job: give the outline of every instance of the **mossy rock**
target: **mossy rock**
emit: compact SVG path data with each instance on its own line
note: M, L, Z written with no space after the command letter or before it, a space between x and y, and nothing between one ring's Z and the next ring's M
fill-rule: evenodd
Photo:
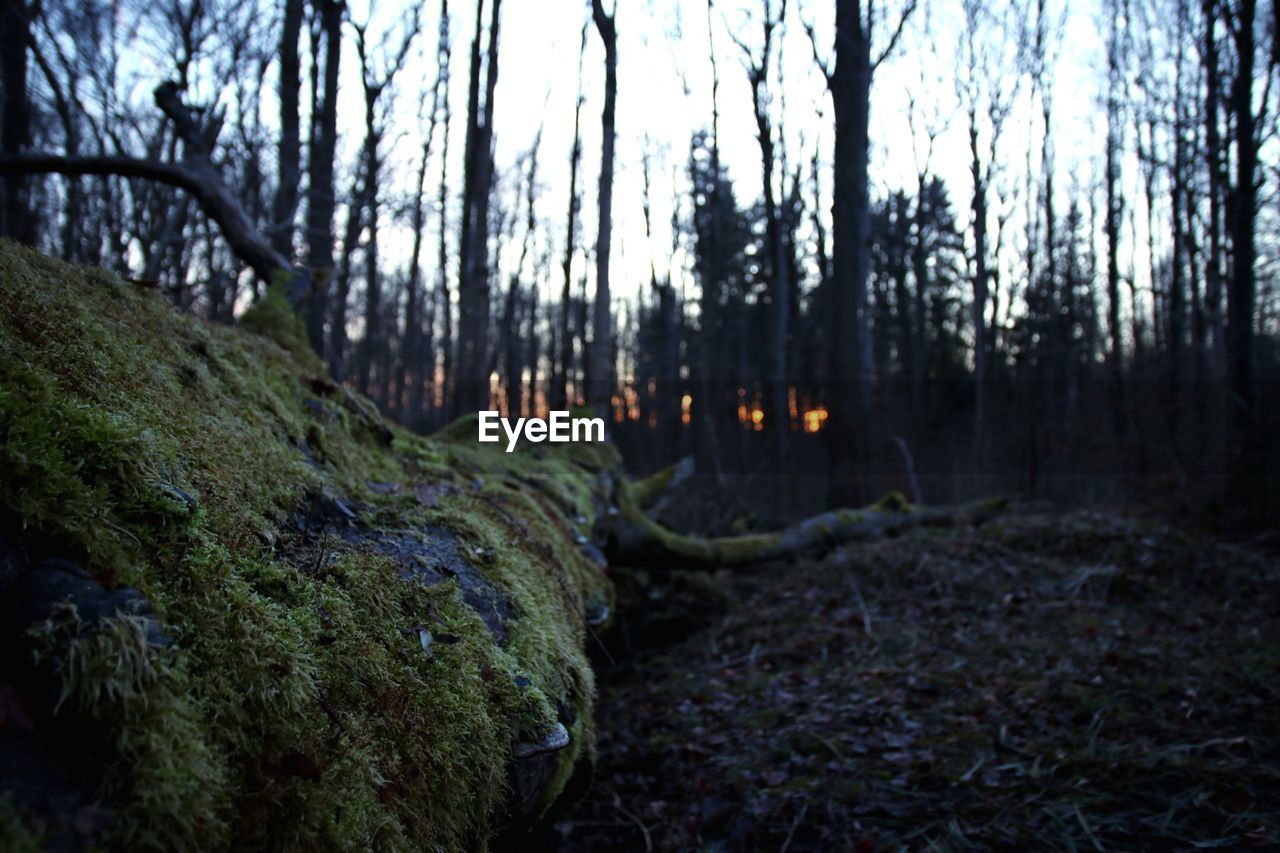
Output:
M368 401L328 380L288 312L267 300L241 329L209 325L175 311L156 295L101 271L60 263L0 241L0 630L11 639L0 663L0 847L477 849L499 832L531 824L556 803L568 778L594 760L588 616L612 606L611 584L584 543L615 482L617 451L602 445L556 445L508 454L478 443L464 425L428 440L385 423Z

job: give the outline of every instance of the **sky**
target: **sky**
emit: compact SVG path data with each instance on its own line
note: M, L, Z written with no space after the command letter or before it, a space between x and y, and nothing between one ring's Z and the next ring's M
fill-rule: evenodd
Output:
M672 250L670 223L673 204L687 204L685 175L691 133L710 124L712 71L709 56L708 24L719 64L720 148L742 204L751 204L761 193L761 164L743 52L730 33L754 49L759 45L763 0L718 0L710 12L702 0L632 0L618 8L619 74L612 280L615 293L634 293L648 281L650 263L680 282L687 259ZM573 110L579 84L579 44L590 9L587 0L507 0L503 3L495 126L498 180L510 182L520 158L540 138L538 216L546 225L539 244L554 260L548 288L558 291L573 128ZM950 185L960 221L964 222L969 190L967 136L956 102L954 73L962 24L958 0L922 0L894 54L876 73L872 107L873 194L914 183L916 166L908 93L914 92L918 127L924 116L943 127L929 167ZM812 24L825 62L831 50L834 3L790 0L780 43L782 86L775 84L772 112L791 163L810 161L816 145L824 168L830 163L830 105L805 25ZM1055 9L1062 24L1054 76L1056 156L1070 182L1087 183L1100 142L1097 108L1102 56L1100 11L1093 0ZM418 105L435 76L434 55L438 3L423 6L424 31L400 83L387 151L401 192L411 192L412 166L422 134ZM583 74L582 234L589 247L594 244L604 70L603 48L594 27L589 27ZM452 3L454 136L451 142L451 182L460 177L469 45L474 31L474 4ZM396 33L407 7L397 3L353 1L351 20L368 23L372 37ZM345 60L341 127L357 129L362 107L353 49ZM1005 136L1024 170L1029 112L1023 104ZM647 150L651 170L653 239L646 241L642 212L643 160ZM360 133L347 132L345 162L353 163ZM887 0L884 17L895 22L900 4ZM822 174L824 210L829 208L829 175ZM889 25L881 24L876 36L882 45ZM580 253L577 270L585 270L589 259Z
M706 0L630 0L616 9L619 54L612 288L623 297L642 291L651 267L694 293L687 256L673 249L670 225L673 204L688 208L686 171L691 133L711 125L711 44L718 59L721 152L743 207L761 197L760 156L741 42L758 50L764 0L715 0L709 15ZM495 99L495 136L500 198L509 200L518 162L540 138L537 214L541 224L533 254L550 257L552 270L540 280L544 293L559 292L575 102L579 86L579 44L590 13L588 0L505 0L502 5L498 90ZM954 92L963 24L960 0L921 0L894 54L878 69L872 91L872 196L914 184L921 139L908 119L914 106L917 130L926 119L942 127L929 168L950 187L958 221L966 222L970 188L967 134ZM1103 79L1102 0L1048 0L1060 33L1052 60L1055 153L1063 205L1067 195L1095 186L1103 128L1099 106ZM789 163L810 162L816 147L820 160L823 216L830 216L831 108L805 24L813 26L820 55L829 63L833 33L834 0L788 0L779 46L781 85L774 74L771 112ZM413 177L425 127L423 104L434 82L439 2L428 0L421 5L422 31L387 101L385 210L403 210L414 192ZM603 47L590 25L582 69L584 158L578 183L583 194L581 238L587 249L594 247L604 71ZM461 177L469 50L474 31L475 3L451 0L453 131L448 165L453 196L448 214L454 239ZM341 81L339 191L351 188L363 128L363 105L353 33L348 25ZM366 25L377 56L394 52L412 5L398 0L349 0L351 22ZM1025 84L1004 136L1004 183L1020 182L1028 167L1027 150L1040 148L1036 115ZM173 74L162 24L145 59L129 60L141 109L157 75ZM189 96L197 104L220 97L235 114L235 94L214 69L195 75ZM406 215L382 223L387 263L404 263L410 241ZM905 0L881 0L875 50L880 50ZM647 151L651 169L653 239L646 240L642 211L643 163ZM266 78L260 109L266 127L275 125L275 68ZM440 140L437 136L428 183L438 181ZM587 252L579 252L574 279L594 265ZM1146 240L1134 230L1129 241L1138 252ZM1126 180L1137 183L1136 164L1128 164ZM509 267L518 249L509 248L502 260ZM304 45L304 81L310 60ZM1016 211L1009 227L1020 229ZM431 239L425 257L435 258Z

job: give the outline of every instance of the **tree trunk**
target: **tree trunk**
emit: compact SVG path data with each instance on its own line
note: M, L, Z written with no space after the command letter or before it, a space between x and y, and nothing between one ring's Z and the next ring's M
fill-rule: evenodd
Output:
M476 32L472 42L469 93L469 115L466 148L460 248L459 299L459 330L454 397L454 412L465 413L486 408L489 402L488 341L490 310L488 240L489 201L493 174L492 125L494 99L498 70L498 47L501 0L492 0L487 49L485 102L480 104L481 54L481 36L484 0L476 0Z
M338 0L312 0L320 15L320 28L325 44L322 96L313 91L313 111L309 145L306 232L308 247L307 265L311 271L313 286L304 312L312 348L321 353L327 352L325 326L330 313L329 296L334 276L333 241L333 222L336 202L335 195L334 168L337 134L337 106L339 71L341 53L343 4ZM314 63L319 63L319 40L313 37Z
M1258 150L1257 121L1253 106L1256 0L1239 0L1228 22L1235 42L1237 63L1229 97L1229 108L1235 120L1235 181L1230 193L1227 212L1232 250L1231 280L1228 295L1227 346L1228 379L1231 393L1233 445L1239 450L1235 467L1237 478L1242 481L1250 479L1249 466L1257 463L1250 449L1254 443L1253 344L1256 279L1255 221L1257 210L1257 172Z
M835 67L829 77L835 124L832 219L833 240L832 263L833 310L832 315L833 385L828 426L833 466L832 502L853 505L863 499L870 458L872 356L867 286L869 266L870 216L868 182L870 96L872 73L869 38L861 18L860 3L855 0L836 0Z
M552 353L553 359L558 357L558 371L551 384L551 409L565 409L569 400L569 389L573 350L573 337L571 333L572 269L578 229L577 220L581 202L578 190L578 174L582 153L581 130L581 114L584 98L582 92L582 63L585 52L587 31L584 23L579 56L579 71L578 92L575 104L573 144L570 155L570 180L564 256L562 262L563 281L559 309L559 353Z
M280 137L278 149L278 183L273 205L271 228L273 245L278 253L287 258L293 258L294 221L298 199L300 176L300 133L299 96L301 84L300 73L299 45L305 0L284 0L284 15L280 49Z
M969 125L968 131L971 157L971 172L973 183L972 209L974 240L974 273L971 318L974 330L974 382L975 400L974 423L974 459L980 464L985 452L986 406L987 341L985 319L986 306L988 301L987 245L987 175L983 168L979 145L976 105L971 105L968 113Z
M31 11L27 0L1 0L0 5L0 80L3 84L3 103L0 115L0 155L13 156L20 154L30 142L31 122L31 107L28 92L28 48L31 38ZM0 234L31 244L35 242L38 230L34 211L30 209L28 195L29 179L26 173L9 173L2 184L3 198L0 207Z
M442 315L441 367L441 386L439 396L443 419L448 421L452 397L450 383L454 380L453 373L455 362L453 357L454 335L452 300L449 286L447 229L448 225L448 170L452 113L450 93L451 43L449 32L450 19L447 0L442 0L439 62L442 98L442 128L443 132L439 188L437 201L439 222L437 267L439 304Z
M769 113L768 79L774 31L778 23L772 16L771 4L766 3L762 54L758 65L748 60L747 67L761 159L761 170L768 244L770 277L768 410L765 424L771 434L771 450L773 470L779 473L785 470L787 438L790 424L787 396L787 340L790 324L790 296L789 267L779 207L774 185L775 158L771 119Z
M382 328L381 280L379 276L378 236L380 163L378 147L380 133L375 120L376 103L381 89L366 87L365 102L365 138L363 147L364 175L363 201L366 209L364 223L368 236L365 246L365 300L364 333L357 353L355 381L361 392L385 404L385 400L374 394L374 381L382 378L374 373L379 360L378 352L385 344Z
M615 17L606 14L601 0L592 0L593 20L605 47L605 66L606 70L602 130L601 167L598 196L599 222L596 255L596 293L593 308L592 338L589 358L592 381L588 391L588 402L600 415L608 412L613 389L613 333L610 294L609 268L611 253L616 101L617 93L617 39Z

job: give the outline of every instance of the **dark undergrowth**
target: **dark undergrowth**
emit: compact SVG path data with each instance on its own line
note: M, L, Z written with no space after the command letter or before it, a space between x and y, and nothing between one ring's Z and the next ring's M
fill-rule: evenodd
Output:
M863 850L906 848L1104 849L1277 846L1280 840L1280 560L1261 543L1229 544L1104 511L1064 515L1016 514L982 529L931 533L846 549L820 561L781 565L713 577L632 573L617 578L627 622L614 642L616 663L601 665L600 762L594 786L578 809L541 838L547 849Z

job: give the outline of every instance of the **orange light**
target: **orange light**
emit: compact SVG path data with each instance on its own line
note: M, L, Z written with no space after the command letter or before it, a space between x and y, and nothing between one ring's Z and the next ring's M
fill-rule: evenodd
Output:
M681 400L681 423L687 425L691 423L691 411L692 397L688 394L684 394Z
M764 413L762 409L754 408L751 413L751 421L756 424L761 424L764 419Z
M804 411L804 428L807 433L815 433L821 430L824 426L829 415L827 410L823 405L816 408Z

